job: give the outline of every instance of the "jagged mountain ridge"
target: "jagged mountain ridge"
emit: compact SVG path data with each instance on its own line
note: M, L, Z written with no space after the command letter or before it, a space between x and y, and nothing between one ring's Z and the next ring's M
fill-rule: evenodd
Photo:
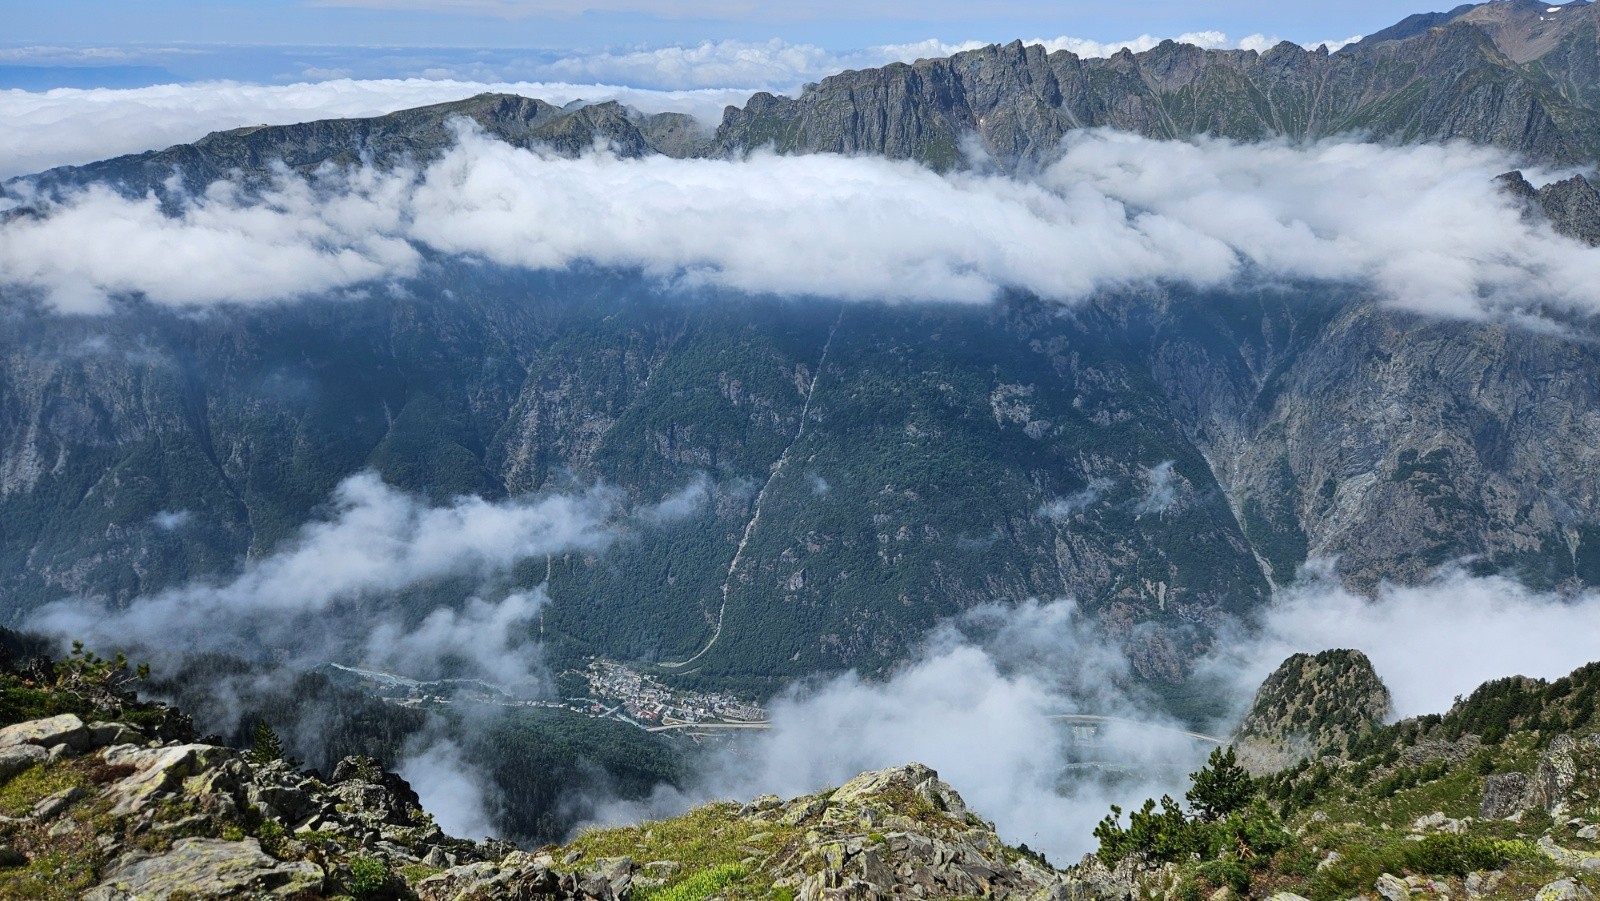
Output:
M1584 164L1600 155L1600 7L1581 0L1555 9L1532 0L1495 0L1446 13L1416 16L1334 53L1284 42L1266 51L1209 50L1168 40L1150 50L1098 59L1012 42L934 59L834 74L792 98L758 92L742 107L728 107L714 131L681 114L642 115L613 102L559 108L533 99L491 94L379 117L223 131L186 145L45 173L35 179L49 188L99 181L122 182L136 193L161 189L175 171L193 189L237 170L259 176L277 159L298 170L329 162L426 163L451 142L450 120L461 116L517 147L539 144L570 156L604 141L625 156L719 157L770 145L780 152L860 153L920 161L941 169L966 165L964 142L970 135L1002 170L1047 164L1064 136L1080 128L1109 127L1165 140L1210 135L1248 141L1279 137L1303 141L1354 132L1392 142L1465 140L1500 147L1539 161Z

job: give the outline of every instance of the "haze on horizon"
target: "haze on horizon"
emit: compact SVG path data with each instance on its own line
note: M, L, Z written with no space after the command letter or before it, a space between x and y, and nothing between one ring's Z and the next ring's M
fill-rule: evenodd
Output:
M978 7L941 0L929 3L746 3L733 0L687 0L665 5L626 0L259 0L210 5L181 0L128 4L94 0L66 0L56 4L7 3L7 36L0 44L0 88L129 87L162 83L225 80L274 84L342 78L450 78L481 81L554 80L564 72L579 80L643 87L791 87L837 67L944 54L969 45L1016 40L1059 41L1082 55L1098 55L1166 36L1214 46L1264 47L1285 39L1308 45L1337 45L1421 11L1403 0L1366 0L1334 6L1235 0L1204 5L1157 0L1111 3L1018 1ZM695 84L681 72L701 69ZM758 79L763 66L776 77Z

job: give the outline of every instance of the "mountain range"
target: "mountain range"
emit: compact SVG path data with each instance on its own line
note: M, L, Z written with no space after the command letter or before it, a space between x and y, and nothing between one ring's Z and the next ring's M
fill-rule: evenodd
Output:
M996 599L1074 596L1129 645L1139 674L1179 682L1225 620L1254 613L1309 560L1331 560L1348 586L1419 582L1453 561L1551 588L1600 584L1600 401L1592 322L1575 316L1553 331L1497 320L1445 320L1379 303L1360 285L1312 282L1205 291L1173 284L1102 293L1068 310L1018 291L985 308L797 302L710 290L689 298L638 272L583 267L535 273L434 256L403 290L348 300L186 314L131 300L107 317L42 316L15 300L0 342L0 579L10 623L68 594L121 603L267 555L317 514L341 480L365 469L424 497L506 497L599 481L646 505L705 479L705 499L679 523L638 533L602 557L572 553L517 570L514 584L548 583L555 599L540 627L558 662L595 653L649 662L696 661L674 677L757 692L811 671L891 665L926 623ZM224 176L265 184L279 166L423 163L445 150L462 115L508 143L578 154L604 139L621 155L840 152L1019 170L1042 164L1070 129L1105 126L1162 138L1310 139L1356 131L1390 142L1462 139L1493 144L1549 164L1594 158L1600 131L1584 60L1596 58L1598 7L1506 0L1408 20L1343 50L1208 51L1173 43L1097 61L1015 44L829 77L793 99L758 94L709 132L687 116L491 95L379 117L221 131L194 143L13 181L12 194L102 182L134 194L196 189ZM1511 173L1503 188L1573 238L1600 240L1600 196L1581 175L1538 189ZM431 585L416 615L459 588Z

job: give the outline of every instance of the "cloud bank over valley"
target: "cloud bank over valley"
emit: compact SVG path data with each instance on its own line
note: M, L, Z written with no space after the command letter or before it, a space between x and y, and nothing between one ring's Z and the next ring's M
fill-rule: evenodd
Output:
M220 181L169 213L153 198L125 197L99 185L0 224L0 270L11 285L38 291L60 313L103 313L122 294L177 307L276 301L410 278L419 271L425 251L479 258L509 266L548 269L580 263L639 270L676 287L865 301L983 303L1012 288L1068 303L1102 290L1167 282L1208 290L1242 279L1351 282L1406 308L1470 319L1504 307L1543 302L1585 312L1599 307L1600 255L1532 220L1492 180L1516 162L1498 151L1464 145L1393 147L1347 142L1238 144L1224 141L1160 142L1102 130L1077 134L1064 143L1059 160L1031 178L970 171L939 174L915 164L869 158L756 154L737 160L620 159L601 148L575 159L498 143L462 125L456 146L423 171L333 170L308 180L285 173L259 197Z

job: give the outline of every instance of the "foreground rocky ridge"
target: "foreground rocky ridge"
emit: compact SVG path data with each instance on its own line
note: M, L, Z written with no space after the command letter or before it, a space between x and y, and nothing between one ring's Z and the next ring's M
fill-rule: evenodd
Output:
M767 898L777 893L802 900L988 898L1039 901L1065 897L1066 881L1043 861L1006 846L931 769L914 765L863 775L830 792L784 802L769 796L744 807L713 804L676 821L588 834L568 848L526 853L497 842L477 843L446 837L422 810L406 782L366 758L347 758L328 779L205 742L150 741L126 723L85 723L72 713L0 728L0 864L0 896L118 901L251 899L386 898L431 901L624 901L675 885L717 882L698 897Z

